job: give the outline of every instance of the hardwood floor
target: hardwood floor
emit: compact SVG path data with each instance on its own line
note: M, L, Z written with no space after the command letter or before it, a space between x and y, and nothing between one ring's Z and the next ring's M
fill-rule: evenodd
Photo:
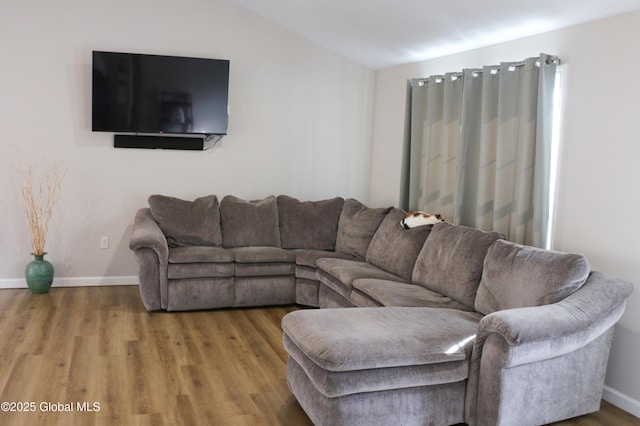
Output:
M149 313L144 310L135 286L114 287L54 288L46 295L32 295L25 289L0 291L0 402L12 403L10 408L24 411L0 411L0 425L307 425L311 423L288 390L285 377L286 353L282 346L281 318L296 307L259 308L177 313ZM600 412L563 422L556 425L640 425L640 420L604 402Z

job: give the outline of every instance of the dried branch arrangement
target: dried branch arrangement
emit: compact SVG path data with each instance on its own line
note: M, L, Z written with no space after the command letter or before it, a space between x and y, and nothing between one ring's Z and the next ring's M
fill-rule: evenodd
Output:
M18 170L21 177L21 189L23 201L23 206L31 236L33 255L45 255L44 249L48 231L49 222L54 206L60 198L61 190L61 182L64 175L57 163L48 164L42 178L37 186L34 185L34 168L30 165L22 170Z

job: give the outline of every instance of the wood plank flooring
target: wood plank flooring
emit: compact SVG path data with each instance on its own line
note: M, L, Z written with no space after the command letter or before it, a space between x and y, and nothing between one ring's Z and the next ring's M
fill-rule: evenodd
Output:
M10 408L24 411L0 412L0 425L311 425L310 421L287 389L285 371L287 355L282 346L281 318L296 307L257 308L178 313L147 313L140 301L136 286L114 287L54 288L46 295L31 295L27 289L0 290L0 402L14 402ZM640 425L640 420L604 402L600 412L563 422L556 425Z

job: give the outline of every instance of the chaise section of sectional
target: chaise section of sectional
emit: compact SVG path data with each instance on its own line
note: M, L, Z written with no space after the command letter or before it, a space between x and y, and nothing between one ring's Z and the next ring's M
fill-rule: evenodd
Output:
M398 307L342 309L292 312L282 320L284 345L290 356L287 367L287 375L289 387L315 425L391 425L453 424L464 422L464 396L473 339L481 314L445 309Z

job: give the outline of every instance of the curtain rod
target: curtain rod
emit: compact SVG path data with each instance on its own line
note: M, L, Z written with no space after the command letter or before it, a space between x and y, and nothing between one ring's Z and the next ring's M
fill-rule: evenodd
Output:
M441 83L445 78L450 77L454 81L463 75L463 72L452 72L445 75L436 75L425 78L417 79L418 85L423 86L432 79L434 79L436 84ZM553 63L560 64L560 58L555 55L546 55L545 64L549 65ZM517 68L525 65L527 59L521 61L509 63L509 68ZM497 73L501 66L501 65L486 66L491 69L491 73L493 74ZM482 68L477 69L472 69L474 76L476 76L484 72ZM540 59L535 57L537 66L540 66Z
M544 61L546 65L549 65L553 63L560 64L560 59L558 56L552 55L547 55L546 59ZM517 67L524 66L526 62L526 60L524 60L519 62L511 63L510 66ZM540 61L539 58L536 58L536 65L540 65ZM495 66L498 67L500 66Z

